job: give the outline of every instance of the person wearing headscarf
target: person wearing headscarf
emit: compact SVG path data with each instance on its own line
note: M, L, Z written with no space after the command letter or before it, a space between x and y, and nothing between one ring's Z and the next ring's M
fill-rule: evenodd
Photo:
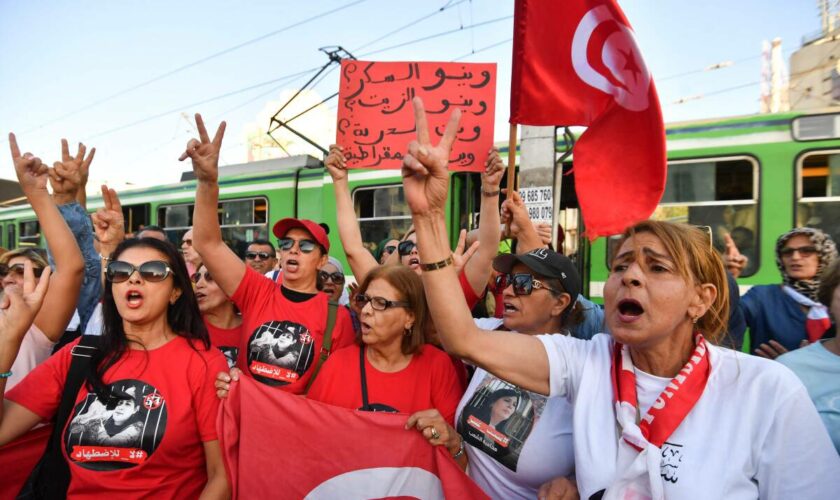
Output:
M822 338L831 325L826 307L818 302L817 295L822 273L838 257L837 248L831 237L819 229L803 227L794 229L780 236L776 244L776 263L782 276L782 284L753 286L739 303L750 331L750 348L753 353L773 359L786 352L817 341Z

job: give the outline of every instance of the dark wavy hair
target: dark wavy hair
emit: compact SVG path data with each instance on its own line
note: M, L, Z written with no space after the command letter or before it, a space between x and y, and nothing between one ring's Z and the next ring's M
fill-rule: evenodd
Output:
M163 254L171 269L174 287L182 292L176 301L167 308L167 324L175 334L192 341L198 341L204 346L205 350L210 349L209 335L200 313L185 263L180 253L172 243L150 238L128 239L119 244L110 257L112 261L117 260L122 253L131 248L150 248ZM129 343L124 330L123 320L118 311L114 299L111 282L106 280L102 305L103 327L98 351L92 358L87 379L88 386L106 401L108 397L108 387L102 382L104 373L120 359L129 350ZM194 342L190 342L191 347L195 348Z

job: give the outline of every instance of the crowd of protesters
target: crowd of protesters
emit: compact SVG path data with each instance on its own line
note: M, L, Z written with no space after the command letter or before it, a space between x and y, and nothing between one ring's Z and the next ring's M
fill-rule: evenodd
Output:
M46 254L28 247L0 254L3 294L0 306L0 448L45 422L60 420L53 432L62 462L70 465L66 496L228 498L231 493L216 422L221 402L241 377L324 404L357 410L404 414L406 432L419 432L431 446L440 447L492 498L840 498L840 347L835 332L840 310L840 263L833 240L817 228L795 228L779 238L775 251L783 283L756 286L741 298L734 279L747 260L733 251L719 256L703 231L689 225L649 220L630 226L620 237L600 307L582 295L582 280L571 260L553 249L515 192L501 203L503 164L496 150L488 152L481 178L480 226L451 249L444 215L449 187L447 165L460 114L455 110L439 143L431 142L422 101L414 99L417 138L408 145L403 162L403 189L414 223L408 234L382 240L373 254L365 247L353 207L343 149L333 145L324 164L334 184L340 249L331 248L326 227L313 220L283 218L271 228L275 239L249 241L243 260L223 241L218 216L218 158L225 130L224 121L211 139L199 114L195 116L199 137L190 141L180 160L190 160L197 181L193 226L175 247L161 228L150 226L127 238L118 194L103 185L103 207L88 217L84 192L92 157L82 145L74 157L62 141L62 160L49 167L30 153L21 154L14 135L9 134L13 163L23 192L35 212L47 243ZM499 253L502 234L515 240L515 252ZM746 327L750 333L750 355L739 352ZM353 284L336 255L345 254ZM26 488L44 480L33 474Z

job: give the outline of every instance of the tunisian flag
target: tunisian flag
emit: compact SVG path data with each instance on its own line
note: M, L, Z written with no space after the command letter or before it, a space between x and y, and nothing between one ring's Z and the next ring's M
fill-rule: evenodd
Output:
M218 426L225 462L230 479L234 499L302 498L308 499L405 497L428 499L461 498L489 498L461 470L443 447L433 447L415 429L405 430L406 415L356 411L327 405L274 389L243 377L234 383L219 413Z
M612 0L516 0L515 10L510 123L532 125L576 125L589 127L574 145L574 169L577 194L589 237L620 233L628 226L651 215L660 199L665 186L666 158L664 127L655 86L641 55L629 24L619 7Z

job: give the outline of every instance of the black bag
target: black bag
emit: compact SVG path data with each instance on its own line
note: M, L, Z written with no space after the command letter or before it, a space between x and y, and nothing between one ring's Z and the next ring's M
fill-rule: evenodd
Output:
M73 347L71 364L66 379L52 432L43 455L32 471L17 497L18 500L54 500L66 498L70 480L70 473L69 466L61 451L63 430L73 408L79 391L84 381L92 357L99 348L100 336L82 335L79 344Z

